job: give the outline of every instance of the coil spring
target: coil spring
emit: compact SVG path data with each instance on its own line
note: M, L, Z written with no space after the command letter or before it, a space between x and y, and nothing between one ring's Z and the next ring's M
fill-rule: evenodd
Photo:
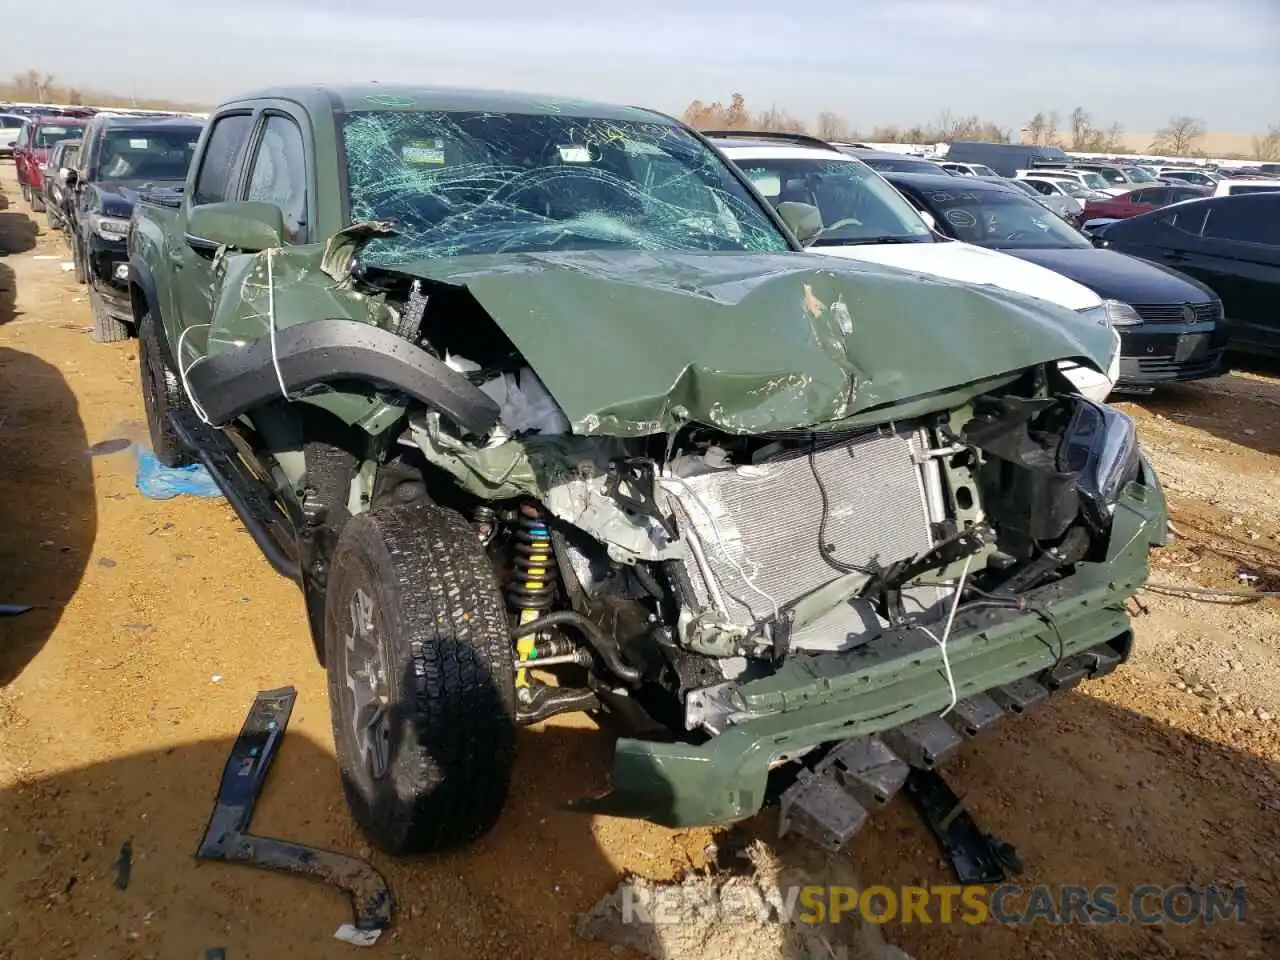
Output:
M549 527L541 511L536 507L525 505L520 508L514 538L514 575L506 587L507 598L513 606L523 610L536 611L549 609L554 603L557 563L552 547Z

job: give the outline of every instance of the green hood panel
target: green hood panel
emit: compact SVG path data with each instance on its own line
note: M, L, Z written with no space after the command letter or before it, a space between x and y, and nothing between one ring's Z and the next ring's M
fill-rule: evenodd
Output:
M421 278L465 287L514 343L565 412L576 433L631 437L669 431L688 419L740 434L810 427L1007 374L1054 360L1075 359L1105 371L1113 346L1111 330L1047 302L986 287L929 279L897 269L808 254L606 252L468 257L403 264L392 268Z

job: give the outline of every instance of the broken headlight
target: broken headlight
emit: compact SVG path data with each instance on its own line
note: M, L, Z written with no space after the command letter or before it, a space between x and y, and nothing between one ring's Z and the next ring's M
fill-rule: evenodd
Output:
M1076 398L1071 419L1064 432L1059 450L1059 470L1077 475L1077 485L1088 519L1097 526L1106 525L1125 486L1138 478L1140 467L1140 454L1134 421L1124 413L1107 406Z

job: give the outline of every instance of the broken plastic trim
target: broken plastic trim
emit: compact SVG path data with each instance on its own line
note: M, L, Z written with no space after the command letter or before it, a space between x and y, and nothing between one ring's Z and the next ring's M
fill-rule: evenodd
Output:
M371 864L353 857L284 840L255 836L247 833L256 801L288 724L297 692L292 686L258 693L225 766L215 806L195 858L239 863L316 880L335 886L348 895L354 912L355 928L364 931L380 931L390 926L394 908L392 895L383 877Z

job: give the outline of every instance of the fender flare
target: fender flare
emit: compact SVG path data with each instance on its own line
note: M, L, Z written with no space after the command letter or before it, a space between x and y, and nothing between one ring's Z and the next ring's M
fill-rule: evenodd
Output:
M129 283L131 289L136 286L141 292L147 311L151 313L161 335L157 338L163 358L170 370L178 370L175 359L167 338L163 333L163 322L160 311L157 287L150 267L144 263L131 258L129 262ZM142 317L134 306L135 320L140 323Z
M467 379L424 350L396 334L373 325L346 319L319 319L291 325L276 331L274 361L270 334L245 347L211 355L192 365L187 376L190 390L213 425L222 426L262 404L281 398L280 378L291 395L320 384L345 380L361 381L403 393L440 412L470 434L486 435L498 421L499 405Z

